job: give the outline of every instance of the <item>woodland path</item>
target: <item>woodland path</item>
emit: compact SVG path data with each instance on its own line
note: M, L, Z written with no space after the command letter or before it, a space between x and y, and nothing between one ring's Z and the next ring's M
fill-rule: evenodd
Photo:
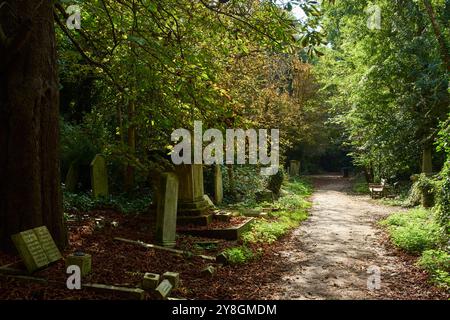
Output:
M413 258L403 254L391 246L386 238L386 233L377 226L377 221L391 213L402 209L379 205L368 196L357 196L349 193L350 187L349 181L336 175L322 175L320 176L311 176L315 189L312 199L313 204L308 220L292 233L284 250L279 253L284 263L283 273L278 283L270 285L272 293L266 298L273 299L439 299L449 298L446 294L428 284L426 280L426 274L414 266ZM372 265L380 268L381 289L369 290L367 282L372 273L367 272Z

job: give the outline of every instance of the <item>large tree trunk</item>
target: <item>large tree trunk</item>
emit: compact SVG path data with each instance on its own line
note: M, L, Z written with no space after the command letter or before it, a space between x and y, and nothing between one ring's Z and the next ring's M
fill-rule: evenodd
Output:
M11 248L10 235L25 230L42 225L46 225L59 246L63 247L67 241L67 236L63 221L62 200L60 185L59 156L59 93L56 63L55 37L52 2L47 0L5 0L0 11L0 22L4 37L0 37L0 247Z
M445 37L437 20L432 4L430 0L423 0L424 5L431 22L434 33L439 45L441 58L448 72L450 72L450 58L449 49Z

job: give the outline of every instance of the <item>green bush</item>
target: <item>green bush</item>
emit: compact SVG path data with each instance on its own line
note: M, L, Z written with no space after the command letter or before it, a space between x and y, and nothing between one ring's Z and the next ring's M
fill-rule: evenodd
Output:
M370 192L367 181L366 180L364 176L359 175L353 182L352 185L352 192L360 194L369 194Z
M434 180L422 173L422 174L414 176L414 182L410 190L407 201L409 206L416 206L421 204L425 207L431 207L434 205L436 190L436 183Z
M392 240L395 245L409 252L415 253L419 253L425 250L435 248L444 241L440 231L440 227L435 221L433 213L425 209L421 208L419 209L415 209L405 212L394 213L386 219L381 222L381 224L387 226Z
M417 265L427 271L430 275L432 280L437 284L445 287L450 288L450 254L442 250L427 250L422 253L422 257L418 260Z
M100 209L109 208L126 214L133 213L139 213L147 211L152 199L150 196L143 195L134 198L130 198L125 195L114 196L116 197L94 199L88 193L79 193L81 194L65 192L63 198L64 211L74 211L87 212L96 209Z
M254 254L252 250L249 248L245 246L241 246L239 247L235 247L226 249L224 252L225 256L227 257L227 261L231 264L243 264L254 258Z
M437 217L438 221L443 228L446 234L450 234L450 162L447 162L444 168L441 173L442 180L437 183L437 191L438 189L436 200Z
M270 214L270 220L259 220L253 225L251 230L243 235L243 239L244 243L272 243L287 233L289 230L298 226L300 222L306 219L308 215L306 209L310 207L310 203L306 198L312 193L312 187L308 182L298 179L286 181L283 188L283 195L273 205L274 210Z

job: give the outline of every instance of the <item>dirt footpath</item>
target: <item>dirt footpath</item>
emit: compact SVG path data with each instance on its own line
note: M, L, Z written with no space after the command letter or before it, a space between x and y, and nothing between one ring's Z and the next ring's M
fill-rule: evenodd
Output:
M449 295L429 285L426 280L426 275L414 266L414 259L393 248L386 239L385 233L376 225L376 221L394 211L399 211L399 208L378 205L367 196L349 195L349 181L338 176L312 176L315 187L315 192L312 197L313 205L309 219L293 232L289 239L285 250L279 253L285 263L279 283L272 287L272 294L266 298L273 299L448 299ZM377 283L377 269L381 273ZM368 288L368 280L372 289Z

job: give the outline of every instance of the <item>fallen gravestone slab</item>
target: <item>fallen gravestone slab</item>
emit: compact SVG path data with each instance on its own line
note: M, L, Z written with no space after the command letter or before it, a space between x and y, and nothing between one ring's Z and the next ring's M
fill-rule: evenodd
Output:
M96 291L109 292L113 292L118 293L124 296L139 300L143 300L145 296L145 291L141 289L137 288L133 288L114 286L110 285L98 284L82 284L82 287L85 288L91 289Z
M34 228L33 230L37 237L50 263L52 263L62 259L62 256L60 252L48 230L46 226L42 226L40 227Z
M211 266L208 266L201 271L201 274L207 276L211 277L215 275L216 273L216 268L210 265Z
M180 281L180 278L179 273L173 272L165 272L162 277L164 281L165 280L167 279L172 284L173 288L173 289L177 289L179 285Z
M159 284L155 291L159 299L167 299L168 295L169 295L173 288L173 286L171 282L167 279L165 279Z
M35 271L47 266L52 263L62 258L61 254L53 240L46 226L44 226L33 229L27 230L11 236L13 242L29 273L33 273Z
M170 252L175 254L175 255L187 257L190 256L195 256L207 260L215 261L215 257L203 255L193 255L192 252L169 248L152 244L148 244L141 241L137 241L116 237L114 240L132 244L138 245L146 248L160 250Z

